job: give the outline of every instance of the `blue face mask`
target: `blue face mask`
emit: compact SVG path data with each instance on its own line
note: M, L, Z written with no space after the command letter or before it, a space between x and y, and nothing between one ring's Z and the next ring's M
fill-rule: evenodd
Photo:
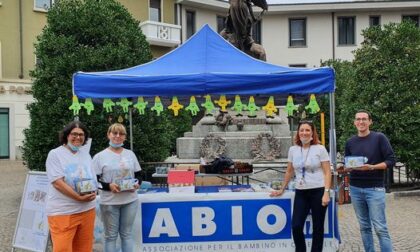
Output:
M68 142L67 145L67 147L68 145L73 152L78 152L80 148L79 146L75 146Z
M113 148L118 148L123 146L124 144L123 143L117 144L112 143L112 141L109 141L109 145Z

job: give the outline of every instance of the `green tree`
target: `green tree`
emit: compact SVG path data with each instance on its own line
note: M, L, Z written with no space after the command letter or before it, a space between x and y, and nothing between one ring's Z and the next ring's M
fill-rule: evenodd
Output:
M404 22L400 24L389 24L382 27L374 27L364 30L362 34L365 39L360 48L355 51L355 58L353 63L354 73L354 81L348 81L349 85L344 88L342 95L339 99L341 108L338 117L341 124L342 134L340 140L346 139L356 132L353 125L354 113L359 109L366 109L372 112L374 122L372 128L386 134L389 138L399 161L405 163L409 168L420 169L418 162L420 154L420 149L418 145L420 138L418 127L420 120L419 86L420 76L420 30L412 23Z
M322 66L330 66L334 68L336 76L335 104L335 121L336 127L337 147L337 151L343 153L345 143L349 136L353 131L349 131L348 126L349 122L351 125L351 118L347 117L348 115L346 112L352 104L352 101L346 100L348 97L343 94L346 92L351 92L354 88L354 77L355 73L353 63L348 61L336 60L329 60L321 63ZM326 95L319 98L320 102L319 103L321 110L325 112L325 126L326 130L330 128L330 124L329 122L330 118L329 113L329 97L330 96ZM326 138L329 139L328 133L326 133Z
M152 57L150 48L139 28L139 24L120 3L114 0L99 0L95 1L73 0L62 0L56 2L47 14L47 24L39 38L36 45L36 54L39 63L31 74L34 79L33 90L34 103L28 106L31 120L29 128L24 131L25 137L23 148L23 157L31 170L45 170L44 164L49 150L59 145L58 140L58 133L69 121L73 120L72 112L67 108L71 105L72 91L72 75L77 71L99 71L121 69L144 63L150 61ZM145 161L156 161L161 160L170 154L172 145L171 140L177 132L165 129L172 129L168 116L156 117L149 112L144 116L134 115L133 130L135 152ZM118 109L109 114L102 110L102 104L96 104L92 115L88 116L84 110L80 112L79 119L87 125L93 138L92 155L107 146L106 131L110 123L115 122L121 116L127 124L126 115Z

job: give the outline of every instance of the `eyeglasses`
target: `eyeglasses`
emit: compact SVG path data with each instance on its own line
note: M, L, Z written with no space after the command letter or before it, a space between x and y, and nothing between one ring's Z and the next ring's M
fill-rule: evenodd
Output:
M366 122L370 119L368 118L355 118L355 121L360 122Z
M116 135L125 136L126 134L127 133L119 132L111 132L113 135L118 136Z
M77 138L75 137L80 137L81 138L85 137L85 134L83 133L71 132L70 134L71 136Z
M311 120L301 120L300 122L299 120L299 125L304 124L306 124L313 125L313 121Z

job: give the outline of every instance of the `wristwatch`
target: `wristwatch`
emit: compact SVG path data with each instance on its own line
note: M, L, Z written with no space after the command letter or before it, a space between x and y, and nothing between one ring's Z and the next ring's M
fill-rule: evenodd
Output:
M325 192L326 192L330 193L331 189L327 189L326 187Z

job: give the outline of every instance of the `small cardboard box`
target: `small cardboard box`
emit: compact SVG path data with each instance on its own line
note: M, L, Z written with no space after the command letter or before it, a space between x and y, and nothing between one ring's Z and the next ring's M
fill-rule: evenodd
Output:
M194 171L182 170L170 170L168 173L168 181L169 192L172 193L193 193L195 192L195 188L194 184L195 180L195 175Z
M356 168L361 167L367 162L367 158L362 156L349 156L345 157L345 168Z

